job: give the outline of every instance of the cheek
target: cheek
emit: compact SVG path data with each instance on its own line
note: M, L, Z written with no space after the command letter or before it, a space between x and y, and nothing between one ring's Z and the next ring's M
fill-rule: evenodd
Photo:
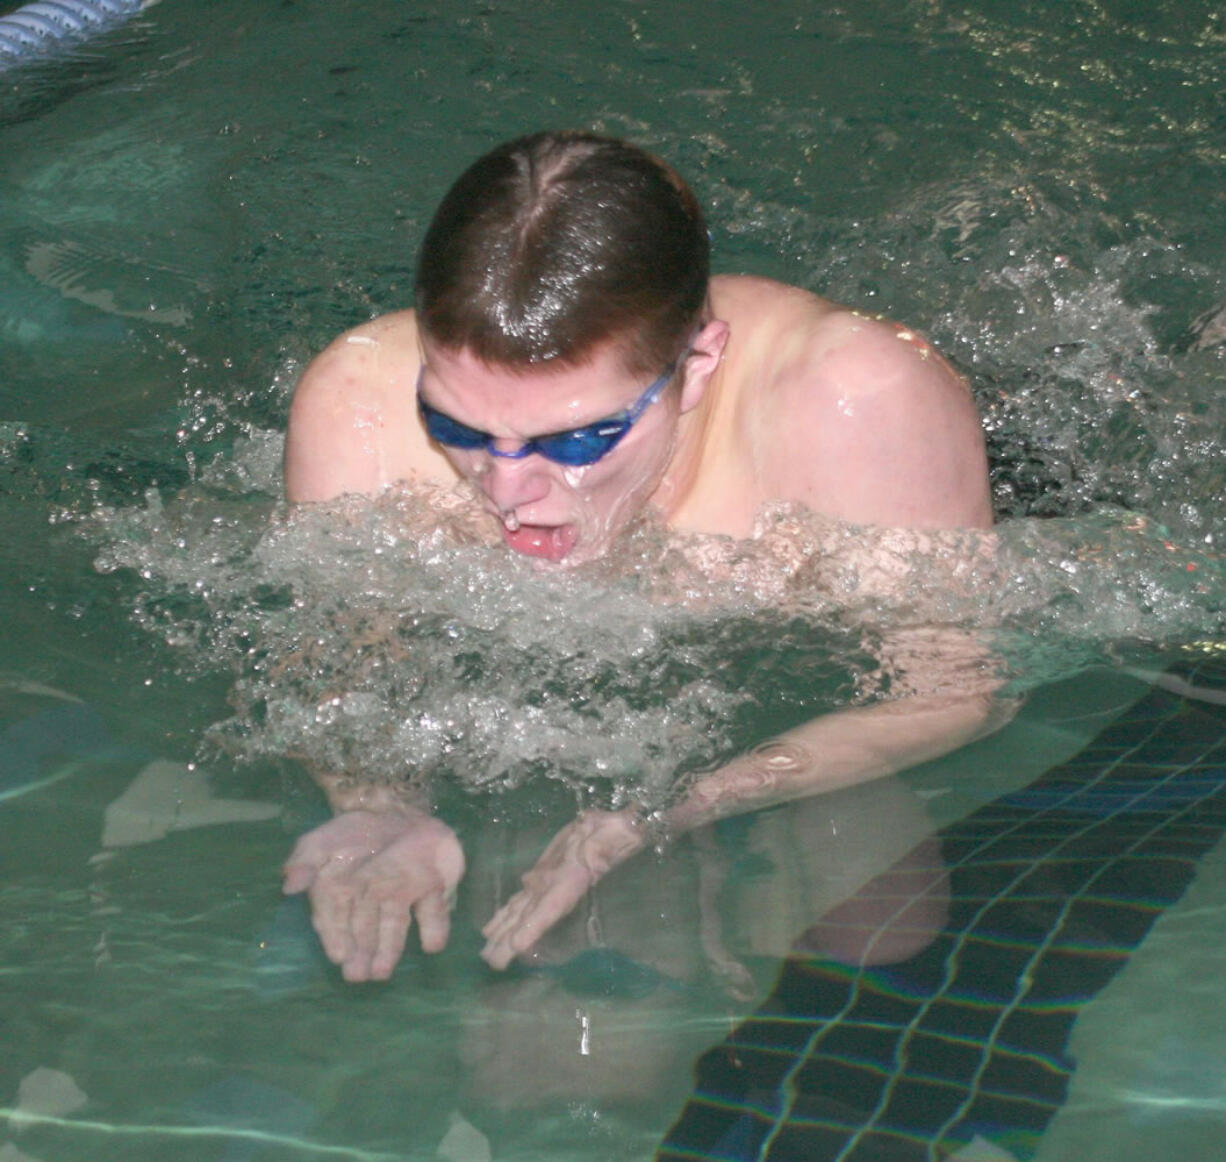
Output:
M603 465L574 468L563 468L559 475L559 482L571 498L571 502L576 512L585 514L588 520L605 521L618 507L626 491L626 485L621 473L608 471Z
M572 491L581 495L585 490L585 483L591 474L593 465L577 467L562 466L562 472L563 480Z
M467 480L476 480L487 473L489 465L488 457L482 454L447 448L443 447L442 454L458 477Z
M565 482L584 508L600 519L616 521L626 515L626 509L633 510L642 504L650 493L653 478L648 465L636 462L601 471L602 465L597 465L587 469L569 470Z

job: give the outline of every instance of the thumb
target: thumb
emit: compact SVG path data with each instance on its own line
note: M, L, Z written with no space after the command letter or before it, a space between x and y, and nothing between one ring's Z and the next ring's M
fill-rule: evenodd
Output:
M284 894L291 895L299 893L309 888L315 879L316 870L313 864L302 862L292 862L286 864L283 869L283 878L282 889Z

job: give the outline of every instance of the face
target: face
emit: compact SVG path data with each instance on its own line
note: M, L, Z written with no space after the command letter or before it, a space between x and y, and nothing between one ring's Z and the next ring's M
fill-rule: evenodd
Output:
M665 477L675 451L679 417L685 405L675 384L668 385L608 453L591 465L577 467L556 463L535 452L518 459L493 453L515 453L531 438L577 428L621 414L641 396L648 383L626 373L616 348L602 347L591 361L578 368L513 370L488 366L465 351L449 351L425 342L421 395L429 405L457 421L493 436L493 449L439 446L458 474L475 485L489 515L499 523L505 543L516 552L556 562L576 563L599 557L628 522L649 503Z

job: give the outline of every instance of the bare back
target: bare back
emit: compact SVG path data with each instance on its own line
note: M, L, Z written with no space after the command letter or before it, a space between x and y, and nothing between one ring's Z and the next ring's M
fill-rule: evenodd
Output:
M986 527L992 523L986 459L980 422L967 385L919 334L901 326L854 313L798 289L764 279L741 277L715 279L711 293L714 314L731 324L724 364L711 390L703 459L692 495L670 517L679 528L747 535L761 506L771 501L798 501L823 514L856 523L919 528Z

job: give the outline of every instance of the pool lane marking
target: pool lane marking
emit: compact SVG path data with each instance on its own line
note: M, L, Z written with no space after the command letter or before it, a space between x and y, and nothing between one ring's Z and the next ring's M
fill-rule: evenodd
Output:
M404 1162L404 1155L372 1152L351 1147L329 1145L260 1130L229 1127L119 1124L41 1114L17 1108L0 1108L0 1121L9 1123L15 1132L33 1125L48 1125L79 1132L127 1137L162 1137L178 1139L215 1139L246 1141L292 1148L305 1154L356 1160L360 1162Z

